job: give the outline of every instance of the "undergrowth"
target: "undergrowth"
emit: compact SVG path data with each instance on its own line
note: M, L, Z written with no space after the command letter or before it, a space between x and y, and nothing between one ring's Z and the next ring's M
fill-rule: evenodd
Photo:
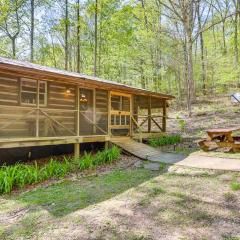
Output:
M105 164L109 164L115 161L119 158L121 153L119 148L114 145L111 149L107 149L99 152L95 155L90 154L86 153L78 159L66 158L66 156L62 162L52 159L45 165L40 167L35 160L34 165L17 164L10 166L2 166L0 169L0 193L9 193L15 188L22 188L27 185L32 184L38 183L45 180L55 177L56 178L61 178L65 176L71 172L77 171L81 171Z
M240 190L240 183L238 182L232 182L231 184L231 188L233 191L237 191Z
M161 146L170 145L178 143L182 142L180 141L182 140L180 135L165 135L167 136L163 136L156 138L152 138L148 140L148 144L154 147Z

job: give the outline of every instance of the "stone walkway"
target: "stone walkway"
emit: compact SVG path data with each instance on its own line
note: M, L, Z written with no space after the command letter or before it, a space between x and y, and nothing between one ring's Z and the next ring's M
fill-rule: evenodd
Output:
M177 153L172 153L162 152L161 150L142 143L137 142L129 138L123 139L118 139L112 142L120 147L126 151L144 160L150 161L150 163L145 163L143 167L154 170L158 170L160 166L160 163L173 164L179 166L206 169L219 170L236 171L240 171L240 159L228 158L213 157L209 156L204 156L198 153L193 153L188 156L183 154Z
M194 154L192 154L183 160L179 162L176 163L176 165L184 166L189 167L201 168L206 169L221 170L236 171L240 171L240 159L226 158L215 157L211 157Z
M240 159L229 158L225 158L208 156L204 156L197 153L194 153L184 157L182 154L174 154L164 153L162 152L159 157L160 158L152 159L149 161L158 162L162 162L172 164L179 166L198 168L205 169L219 170L236 171L240 171Z

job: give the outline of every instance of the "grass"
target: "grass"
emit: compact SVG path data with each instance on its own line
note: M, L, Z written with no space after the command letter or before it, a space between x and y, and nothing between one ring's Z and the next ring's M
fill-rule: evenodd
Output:
M163 136L156 138L152 138L148 140L148 144L151 146L155 147L169 145L180 143L182 140L180 135L165 135L167 136Z
M229 186L229 182L222 181L219 177L212 177L170 174L163 171L152 171L141 168L136 169L127 169L108 171L103 174L78 178L69 178L47 186L40 186L31 190L12 195L7 195L0 197L0 226L0 239L43 239L47 238L54 239L66 239L71 238L80 239L171 239L173 235L177 239L224 239L237 239L239 235L239 211L235 206L240 192L225 191ZM236 173L228 173L234 178ZM229 226L224 228L221 226Z
M26 203L35 205L39 205L46 209L53 215L57 217L61 217L74 211L88 207L90 205L98 203L113 197L133 187L135 187L143 182L148 180L157 175L158 173L148 171L150 170L141 169L135 170L116 170L110 173L102 175L95 177L86 177L85 179L81 179L81 181L74 181L66 180L60 183L54 184L46 188L40 188L21 194L17 198L17 200Z
M114 146L110 149L107 149L103 151L99 151L95 156L85 153L83 157L76 159L65 158L62 162L56 161L58 160L51 159L50 162L43 166L42 167L38 166L37 162L33 165L16 164L12 166L4 166L0 168L0 193L9 193L15 188L22 188L27 185L32 184L38 183L51 178L62 178L71 172L76 171L81 171L98 166L104 164L109 164L117 160L120 156L120 149Z
M231 188L233 191L237 191L240 190L240 183L238 182L232 182L231 184Z

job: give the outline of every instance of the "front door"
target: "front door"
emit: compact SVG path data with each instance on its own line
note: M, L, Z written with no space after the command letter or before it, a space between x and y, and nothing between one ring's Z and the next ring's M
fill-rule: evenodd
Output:
M132 95L113 92L111 92L111 99L110 97L111 105L111 109L110 113L111 117L111 125L110 123L111 134L114 136L129 136L130 132L130 118L131 100L131 96Z

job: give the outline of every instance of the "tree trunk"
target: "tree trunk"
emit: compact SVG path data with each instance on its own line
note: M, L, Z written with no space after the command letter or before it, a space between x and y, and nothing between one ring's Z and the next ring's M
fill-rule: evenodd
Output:
M234 19L234 51L235 61L235 65L237 68L239 61L239 57L238 42L238 19L239 13L236 13ZM236 7L236 9L237 11L239 7Z
M97 55L98 51L98 0L95 0L95 30L94 37L95 41L94 52L94 76L97 76L97 59L98 55L97 57L98 53Z
M81 60L80 45L80 0L77 0L77 72L80 73L81 64Z
M65 0L65 70L68 70L69 51L68 42L69 26L68 20L69 22L68 13L68 0Z
M12 43L12 58L15 59L16 59L16 37L12 37L11 39Z
M193 66L192 49L192 39L190 35L190 33L188 33L187 36L186 48L187 54L187 106L189 114L190 116L192 113L192 100L194 96L195 88L194 90L193 72Z
M200 39L200 43L201 55L201 70L202 86L203 94L206 95L206 75L205 64L204 47L204 43L203 34L201 31L199 35ZM198 25L199 30L203 29L202 28L200 12L200 8L198 3L197 8Z
M216 44L216 37L215 30L215 26L213 25L212 29L214 44L214 54L215 52L217 47ZM212 15L214 15L213 10L212 8ZM212 20L212 24L214 24L214 20Z
M226 44L225 29L225 21L223 21L222 26L222 32L223 46L223 53L226 54L227 53Z
M35 6L35 0L31 0L31 23L30 38L30 52L31 50L30 57L30 61L33 62L34 62L34 31L35 23L34 25L35 15L34 17L35 13L34 14Z

